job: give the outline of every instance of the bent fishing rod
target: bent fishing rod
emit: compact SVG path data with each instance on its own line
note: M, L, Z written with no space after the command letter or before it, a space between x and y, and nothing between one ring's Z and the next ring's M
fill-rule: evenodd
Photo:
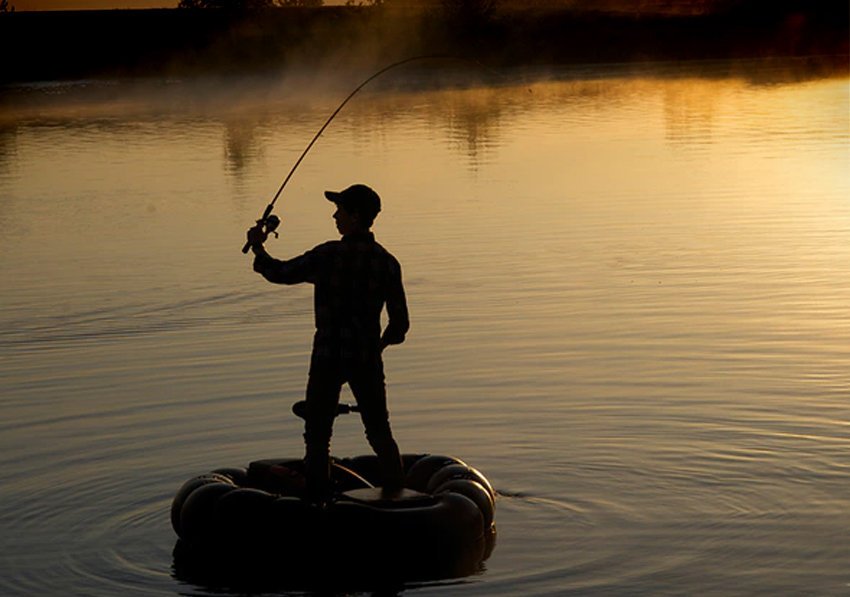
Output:
M303 151L283 181L273 198L264 211L260 219L256 221L258 226L264 227L266 235L274 233L277 238L276 230L280 223L280 219L271 213L277 200L293 175L307 154L329 125L351 99L362 89L372 81L387 72L396 68L414 61L443 59L463 61L474 65L487 71L502 76L498 72L475 60L464 58L458 56L437 54L410 57L393 63L381 69L363 81L348 95L324 123ZM241 250L246 254L250 248L250 242L246 242Z

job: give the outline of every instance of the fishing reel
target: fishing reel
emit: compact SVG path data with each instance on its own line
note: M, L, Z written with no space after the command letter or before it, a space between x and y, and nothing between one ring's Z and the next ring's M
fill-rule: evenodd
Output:
M269 214L257 221L257 225L263 228L266 235L274 234L275 238L279 237L277 230L281 222L280 218L273 214ZM242 253L247 253L250 248L250 243L246 242L242 249Z
M258 224L263 224L266 235L274 234L275 239L280 237L277 230L281 222L280 218L272 213L264 219L258 222Z

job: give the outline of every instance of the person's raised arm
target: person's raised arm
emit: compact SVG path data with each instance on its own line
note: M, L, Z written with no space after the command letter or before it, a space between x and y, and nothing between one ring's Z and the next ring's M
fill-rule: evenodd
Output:
M261 274L268 281L280 284L294 284L312 281L318 259L317 250L314 249L298 257L288 260L277 260L267 253L263 244L267 236L260 226L249 229L247 239L255 256L253 264L254 271Z

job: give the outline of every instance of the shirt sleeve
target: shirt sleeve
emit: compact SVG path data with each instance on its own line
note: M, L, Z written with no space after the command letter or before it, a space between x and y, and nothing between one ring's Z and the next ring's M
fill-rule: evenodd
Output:
M386 345L401 344L404 340L410 325L405 293L402 282L401 269L397 261L393 260L390 282L388 289L386 304L388 316L388 324L382 335L382 343Z
M295 284L314 281L320 258L320 252L318 247L302 255L289 260L278 260L263 252L255 256L253 267L254 271L261 274L269 282L280 284Z

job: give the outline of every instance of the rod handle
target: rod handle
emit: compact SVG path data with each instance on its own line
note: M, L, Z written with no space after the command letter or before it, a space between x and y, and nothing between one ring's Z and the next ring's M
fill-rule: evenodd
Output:
M269 226L269 222L274 205L274 200L266 208L261 218L257 220L257 224L263 226L264 224L267 228L266 232L269 233L273 232L277 227L279 225L280 221L275 215L271 226ZM251 246L249 242L246 241L242 248L242 253L247 254Z
M292 411L298 418L306 419L306 412L307 408L306 401L301 400L293 404ZM340 403L338 406L336 415L347 414L353 412L360 412L359 406L355 404L350 404Z

